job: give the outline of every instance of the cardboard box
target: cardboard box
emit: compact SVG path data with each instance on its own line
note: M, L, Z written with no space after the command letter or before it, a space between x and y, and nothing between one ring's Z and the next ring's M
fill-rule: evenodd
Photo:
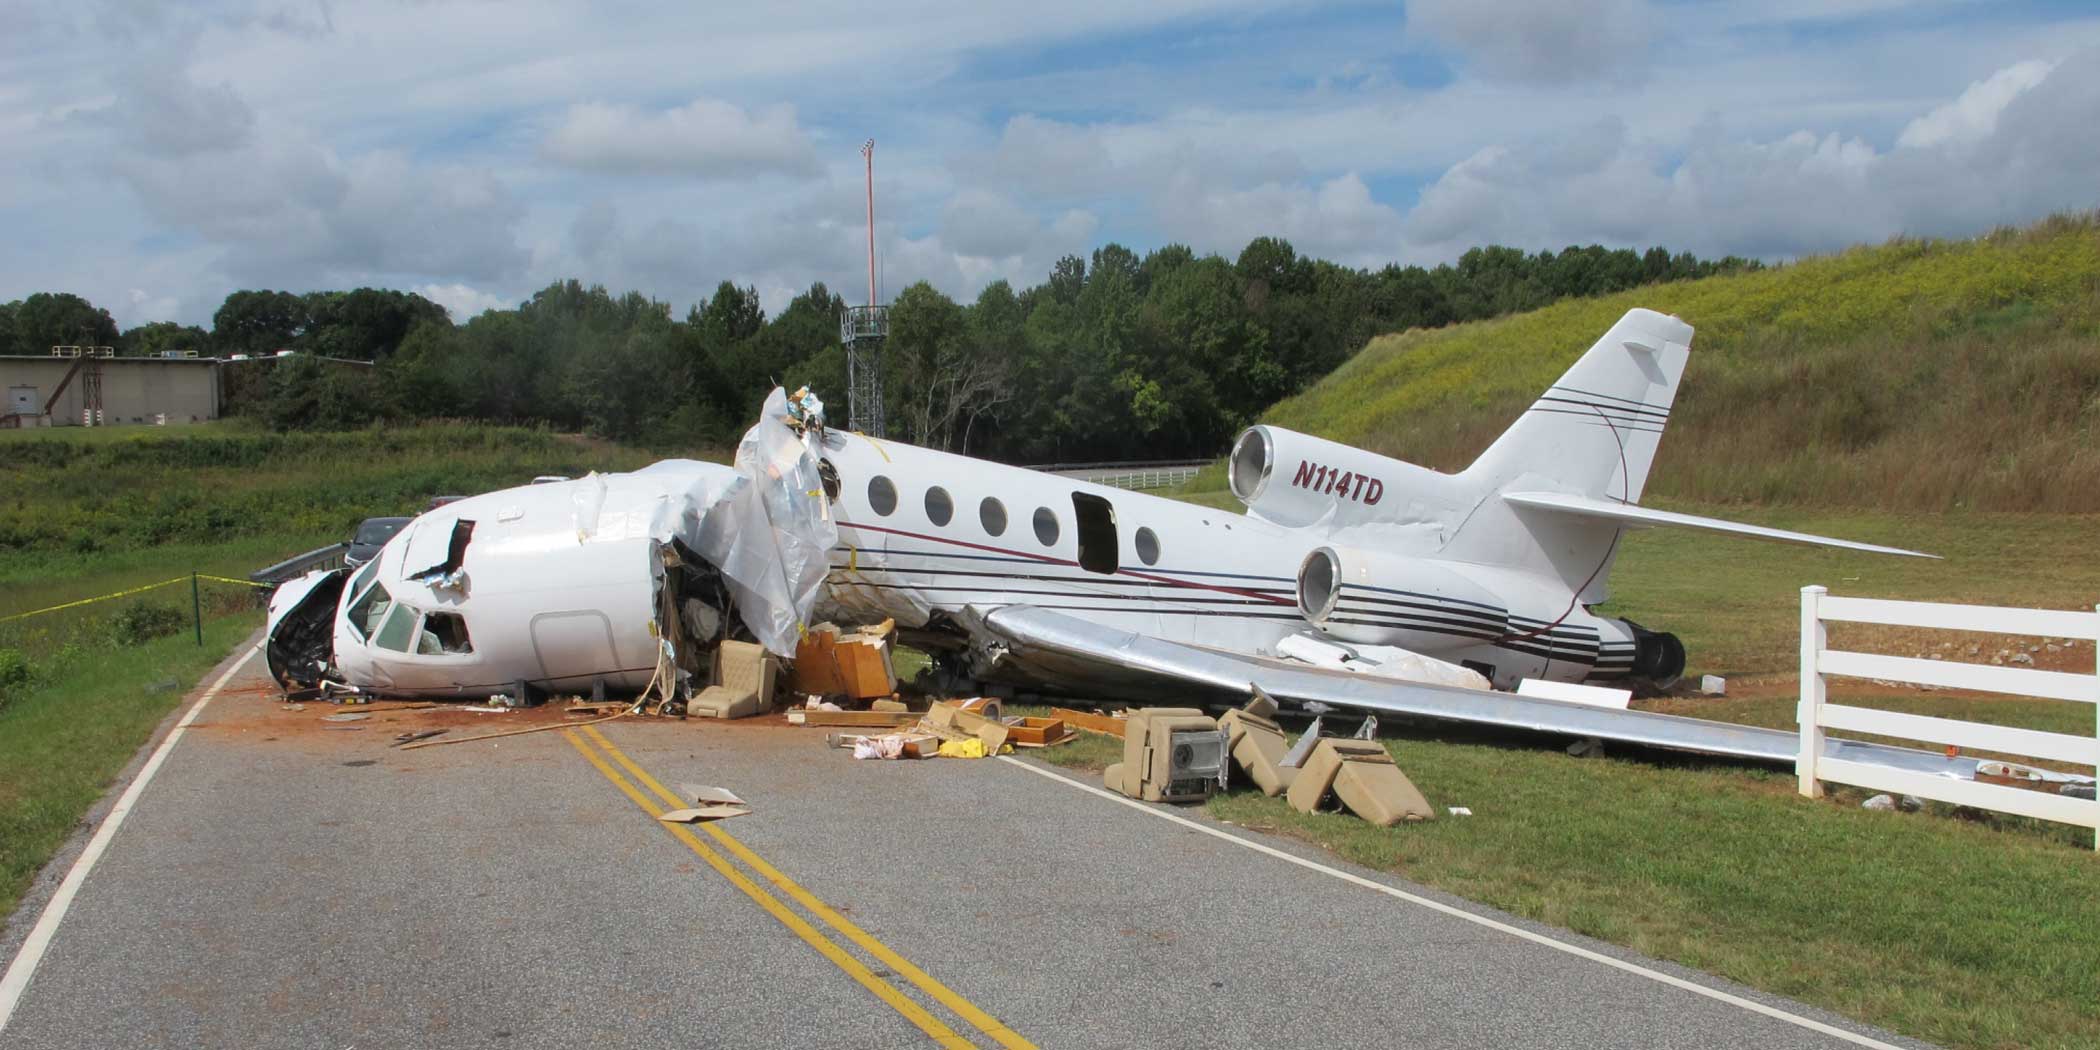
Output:
M855 699L887 697L896 692L897 684L892 664L894 624L886 620L884 625L845 635L826 625L810 631L798 644L792 683L797 692L822 696L842 696Z

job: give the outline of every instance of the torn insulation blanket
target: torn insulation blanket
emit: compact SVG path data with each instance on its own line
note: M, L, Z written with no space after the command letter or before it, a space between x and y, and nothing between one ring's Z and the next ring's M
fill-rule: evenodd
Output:
M818 473L818 458L811 446L818 431L799 432L792 424L786 394L777 386L768 396L761 417L740 442L733 461L739 476L729 491L709 509L696 549L723 573L746 625L769 652L792 658L825 583L830 549L839 541Z

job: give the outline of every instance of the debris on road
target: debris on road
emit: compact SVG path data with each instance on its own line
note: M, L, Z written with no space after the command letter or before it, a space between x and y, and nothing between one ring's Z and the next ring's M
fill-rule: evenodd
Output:
M1705 695L1712 696L1726 696L1726 678L1716 675L1703 675L1700 682L1700 692Z
M789 710L787 717L789 724L828 727L896 727L910 725L920 720L921 715L908 711L851 711L801 708Z
M691 715L726 719L750 717L771 711L778 668L773 658L761 645L724 639L716 649L713 662L712 684L700 692L687 706Z
M444 729L432 729L399 734L395 739L395 746L399 747L412 744L442 735L448 731Z
M827 696L843 696L853 700L890 696L898 690L892 660L896 623L893 619L847 634L831 623L815 625L798 643L794 661L793 686L797 692Z
M833 748L847 748L853 750L855 759L919 759L936 757L941 740L932 734L908 731L876 735L837 733L827 735L827 746Z
M1062 744L1077 734L1062 719L1018 715L1015 719L1003 720L1009 734L1008 739L1014 746L1024 748L1040 748Z
M674 810L658 815L657 820L668 823L693 823L727 819L751 814L753 810L747 802L725 788L704 785L680 784L680 796L694 801L694 806Z
M334 713L323 716L322 720L326 722L339 723L359 721L369 718L370 714L358 712L360 713Z

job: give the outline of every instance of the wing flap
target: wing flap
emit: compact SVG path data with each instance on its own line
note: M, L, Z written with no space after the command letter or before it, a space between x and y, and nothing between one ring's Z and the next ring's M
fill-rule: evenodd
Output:
M1611 501L1560 493L1536 492L1502 493L1502 499L1514 506L1610 522L1630 527L1681 527L1768 541L1826 547L1897 556L1936 559L1940 556L1910 550L1653 509Z

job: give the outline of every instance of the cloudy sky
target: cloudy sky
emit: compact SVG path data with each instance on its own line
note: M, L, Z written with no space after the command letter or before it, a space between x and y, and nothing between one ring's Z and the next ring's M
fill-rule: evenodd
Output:
M1543 248L1594 242L1781 258L1906 234L1960 235L2100 202L2100 4L2011 0L1437 0L1324 6L1229 0L1062 0L1056 3L563 4L540 2L193 3L0 0L0 301L47 289L86 294L128 326L163 318L204 324L230 289L378 286L420 290L463 318L565 277L644 291L683 308L725 278L758 287L769 310L819 278L858 303L865 297L861 141L876 139L877 243L887 292L923 278L962 298L996 277L1037 284L1056 257L1114 240L1142 251L1173 241L1230 254L1260 233L1287 236L1302 252L1361 266L1448 260L1480 242Z

